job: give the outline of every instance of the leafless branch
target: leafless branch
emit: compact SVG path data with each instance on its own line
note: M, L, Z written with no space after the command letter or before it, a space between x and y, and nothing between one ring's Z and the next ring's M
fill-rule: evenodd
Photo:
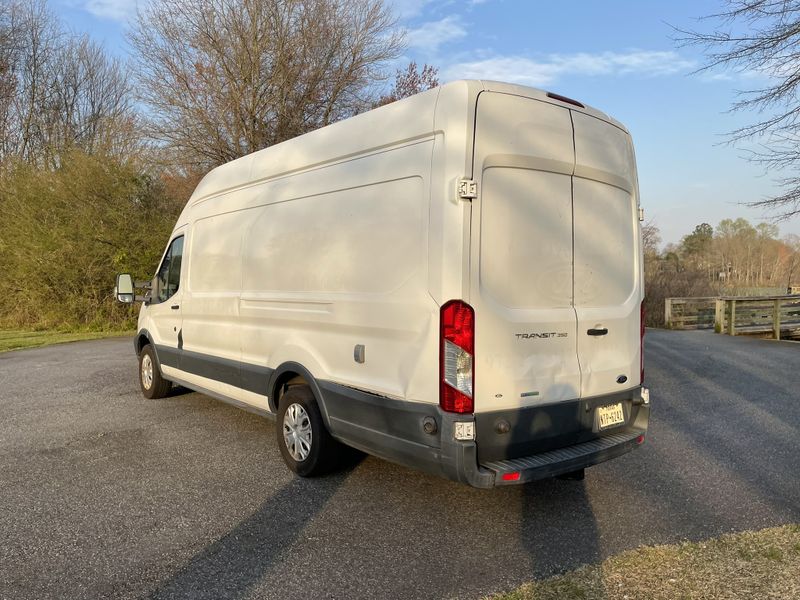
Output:
M727 69L743 75L754 74L767 82L764 86L738 92L738 98L730 108L735 112L753 112L761 116L755 122L730 132L727 140L734 144L757 141L760 149L751 153L749 157L769 170L800 171L800 40L800 0L727 0L725 10L701 19L705 23L714 23L710 31L676 29L677 44L699 46L706 52L707 61L698 72ZM800 196L800 177L790 175L779 180L785 191L773 197L753 202L751 206L761 207L774 211L779 219L786 219L798 214L798 200Z
M371 104L375 82L385 78L383 67L400 53L403 39L382 0L163 0L141 8L129 38L136 56L139 96L150 108L150 135L173 149L185 167L207 168L283 141L359 112Z
M62 154L76 147L89 153L101 151L122 155L130 152L139 137L132 124L136 122L127 75L120 61L108 57L103 48L85 36L69 35L48 8L45 0L11 0L0 5L0 160L10 155L42 167L57 167Z

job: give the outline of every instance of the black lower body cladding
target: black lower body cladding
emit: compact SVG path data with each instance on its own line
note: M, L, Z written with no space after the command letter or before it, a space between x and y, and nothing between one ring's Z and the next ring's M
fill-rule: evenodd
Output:
M435 403L412 402L387 397L324 380L316 380L303 370L317 402L326 427L334 438L346 444L382 458L480 488L529 481L573 471L616 457L636 447L648 426L650 404L644 404L640 387L609 395L516 409L463 415L445 412ZM158 363L264 395L270 388L269 382L280 370L223 359L160 345L156 347ZM597 428L596 407L622 403L625 423L602 431ZM455 434L456 424L474 422L475 440L457 440ZM512 480L503 476L516 472ZM142 349L137 341L137 353Z
M649 404L644 404L640 387L613 394L522 409L463 415L443 412L437 405L402 401L368 393L329 382L319 382L333 435L348 444L385 459L481 488L530 481L575 471L624 454L640 444L649 422ZM599 431L595 415L597 407L622 402L625 423ZM455 439L455 423L475 422L475 441ZM432 419L437 427L433 433L426 432L425 423ZM505 420L509 426L505 433L498 433L498 422ZM516 479L506 480L502 475L518 471Z
M641 406L641 387L636 387L628 390L590 398L565 401L527 407L481 413L475 415L479 462L497 461L517 458L589 441L610 433L616 433L630 428L639 430L646 429L647 423L637 423ZM595 415L597 407L621 403L626 423L603 431L599 430Z

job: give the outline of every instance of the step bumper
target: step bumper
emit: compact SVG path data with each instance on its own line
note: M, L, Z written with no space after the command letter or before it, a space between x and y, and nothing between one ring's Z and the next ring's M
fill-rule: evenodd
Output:
M611 434L589 441L566 447L535 454L530 456L498 461L485 462L480 465L480 469L491 472L494 476L494 486L514 485L567 473L600 463L625 454L643 443L646 431L638 429L630 429L623 432Z

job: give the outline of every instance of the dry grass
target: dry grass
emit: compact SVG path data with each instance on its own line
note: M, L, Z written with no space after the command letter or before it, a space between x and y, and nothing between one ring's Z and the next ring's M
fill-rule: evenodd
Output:
M4 330L0 330L0 352L43 346L60 343L111 337L130 335L130 332L64 332L42 331Z
M728 535L708 541L639 548L608 559L600 564L587 566L565 574L525 585L507 594L492 596L493 600L725 600L800 599L800 524Z

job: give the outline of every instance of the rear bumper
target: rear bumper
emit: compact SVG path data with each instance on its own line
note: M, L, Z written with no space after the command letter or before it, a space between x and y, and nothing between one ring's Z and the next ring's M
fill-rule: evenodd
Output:
M522 458L486 463L480 466L494 473L494 485L507 485L521 483L554 476L579 470L622 455L632 450L644 441L645 431L634 430L624 433L614 434L583 443Z
M405 402L371 394L330 382L320 382L318 398L327 427L333 436L341 442L382 458L480 488L523 483L574 471L617 457L637 447L649 424L649 396L638 387L619 394L566 403L557 410L570 409L574 417L543 407L540 413L515 415L513 411L464 415L443 412L437 405ZM622 402L626 419L623 425L604 431L592 430L593 408L610 402ZM498 419L507 419L511 425L506 434L510 442L502 443L494 432L485 433L485 422L494 430ZM457 424L473 427L476 440L456 439ZM515 473L510 481L502 476ZM426 432L425 423L435 426ZM543 421L551 423L549 427L540 426Z
M479 488L489 488L497 486L521 484L579 470L620 456L634 449L644 442L645 430L632 429L619 433L611 434L597 439L525 457L479 464L477 460L477 450L474 442L455 442L451 444L443 444L442 464L445 476L457 481Z
M523 456L499 460L480 460L479 455L480 436L476 442L459 442L454 439L452 425L457 419L445 415L442 434L442 464L446 477L480 488L488 488L497 486L521 484L579 470L620 456L643 444L649 423L650 406L648 393L637 390L638 402L634 403L626 424L598 435L591 439Z

